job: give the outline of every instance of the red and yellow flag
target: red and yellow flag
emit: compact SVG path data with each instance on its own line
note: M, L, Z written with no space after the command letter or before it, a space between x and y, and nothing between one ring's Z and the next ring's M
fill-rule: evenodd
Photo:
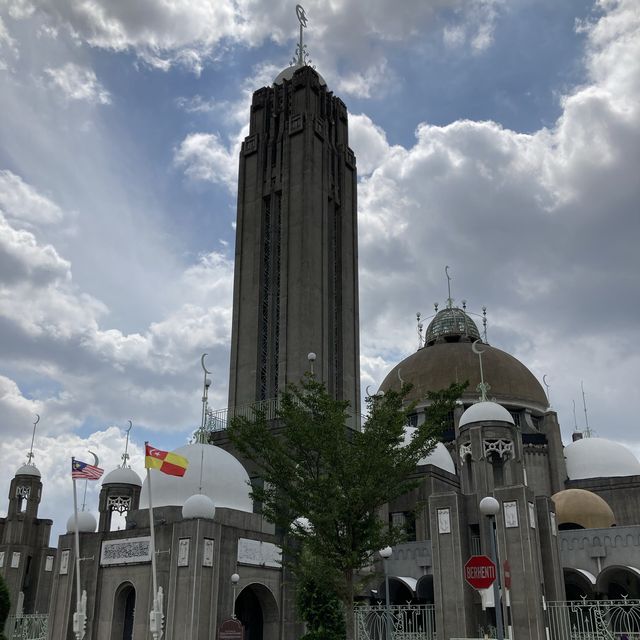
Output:
M160 450L145 442L145 468L153 469L157 469L166 474L181 477L185 474L189 461L184 457L174 453Z

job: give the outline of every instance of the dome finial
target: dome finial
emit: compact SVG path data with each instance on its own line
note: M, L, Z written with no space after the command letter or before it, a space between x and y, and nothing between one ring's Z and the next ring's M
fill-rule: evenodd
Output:
M445 266L445 272L447 279L448 292L447 305L448 309L453 307L453 300L451 296L451 278L448 271L450 267L449 266Z
M132 428L132 421L128 420L129 425L128 429L125 430L126 434L125 447L124 453L122 454L121 458L123 462L122 463L121 468L128 468L127 462L130 458L130 455L128 453L128 448L130 432Z
M587 409L586 402L586 394L585 394L583 381L581 381L581 388L583 403L583 407L585 418L585 428L584 435L588 438L592 437L592 431L589 426Z
M211 379L208 377L212 372L208 370L205 365L205 359L208 354L204 353L201 357L201 364L204 374L203 386L201 426L196 433L196 441L205 445L207 440L206 435L206 425L208 414L208 391L211 384Z
M309 64L311 61L308 56L307 48L303 41L303 31L307 26L308 19L307 19L305 11L301 4L296 4L296 13L299 23L299 40L296 49L296 56L292 59L291 64L301 67Z
M477 343L482 342L478 339L473 342L471 347L473 352L478 355L479 360L480 374L480 382L477 387L477 389L481 394L480 399L483 403L487 401L487 392L491 388L489 384L484 381L482 362L482 356L483 350L478 349Z
M40 420L40 415L36 413L36 419L33 424L32 438L29 452L27 455L27 464L30 465L35 466L33 462L34 455L33 450L35 435L37 425Z

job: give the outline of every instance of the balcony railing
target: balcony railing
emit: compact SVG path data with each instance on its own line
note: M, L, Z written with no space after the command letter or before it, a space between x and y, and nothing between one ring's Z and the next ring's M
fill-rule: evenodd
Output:
M274 398L248 404L216 410L209 409L207 413L206 428L211 432L217 432L226 430L231 420L236 417L252 418L256 412L264 412L265 416L267 420L274 420L277 418L281 400L280 398ZM347 426L356 429L360 429L361 421L361 415L348 412Z
M46 640L47 636L48 620L48 615L44 614L28 614L19 616L9 616L5 624L5 635L8 640ZM0 628L0 636L2 630Z

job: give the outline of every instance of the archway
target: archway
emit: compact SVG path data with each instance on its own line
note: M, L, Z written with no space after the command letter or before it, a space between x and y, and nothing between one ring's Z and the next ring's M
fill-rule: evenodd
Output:
M236 617L241 621L244 627L244 640L277 640L279 636L278 606L274 596L268 587L259 583L253 583L246 586L237 597L234 609Z
M115 595L110 640L133 640L133 635L136 594L134 586L130 583L123 583L118 588Z
M563 570L565 586L565 593L567 601L579 601L584 599L591 600L594 598L595 578L592 574L584 570L564 566Z
M416 587L416 594L420 603L430 604L434 604L435 601L434 596L434 580L433 575L423 575L418 579Z
M640 599L640 569L631 566L613 565L603 569L598 576L596 582L596 591L609 600L620 600L624 598L635 599Z
M389 576L389 602L393 605L405 605L414 602L416 593L416 578ZM378 589L378 597L382 602L386 602L386 594L385 583L383 580Z

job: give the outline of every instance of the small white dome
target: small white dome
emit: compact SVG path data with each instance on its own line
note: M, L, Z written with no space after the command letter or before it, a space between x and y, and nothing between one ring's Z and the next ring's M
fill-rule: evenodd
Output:
M16 471L15 476L22 475L26 475L38 477L41 477L41 474L37 467L33 464L25 464Z
M250 489L249 476L240 462L230 453L214 445L195 443L176 448L174 452L188 459L189 464L184 476L178 477L165 474L155 469L151 469L153 502L153 506L183 506L189 497L200 493L209 497L218 508L228 508L253 513L253 504L249 494ZM145 477L141 494L140 509L148 509L148 492L146 488L147 481Z
M87 511L80 511L78 514L78 530L80 533L89 532L95 532L97 525L96 517L91 513ZM71 515L67 521L67 533L75 533L75 522L74 515Z
M572 480L601 477L614 477L640 475L640 463L633 453L621 444L606 439L592 437L594 438L584 438L571 443L564 448L564 453L568 478Z
M514 420L510 413L502 406L494 402L488 401L475 403L465 410L460 419L459 428L469 424L478 422L493 421L506 422L514 426Z
M185 501L182 510L182 515L183 519L213 519L215 514L215 505L211 499L207 496L202 494L194 494Z
M107 474L102 483L103 485L110 484L129 484L142 487L142 481L139 475L135 471L130 468L126 468L118 467Z
M451 456L445 445L439 441L432 451L426 456L420 459L417 464L420 465L425 465L430 464L442 469L452 474L456 474L455 465ZM403 446L406 446L411 440L417 428L413 427L405 427L404 436L404 442Z

